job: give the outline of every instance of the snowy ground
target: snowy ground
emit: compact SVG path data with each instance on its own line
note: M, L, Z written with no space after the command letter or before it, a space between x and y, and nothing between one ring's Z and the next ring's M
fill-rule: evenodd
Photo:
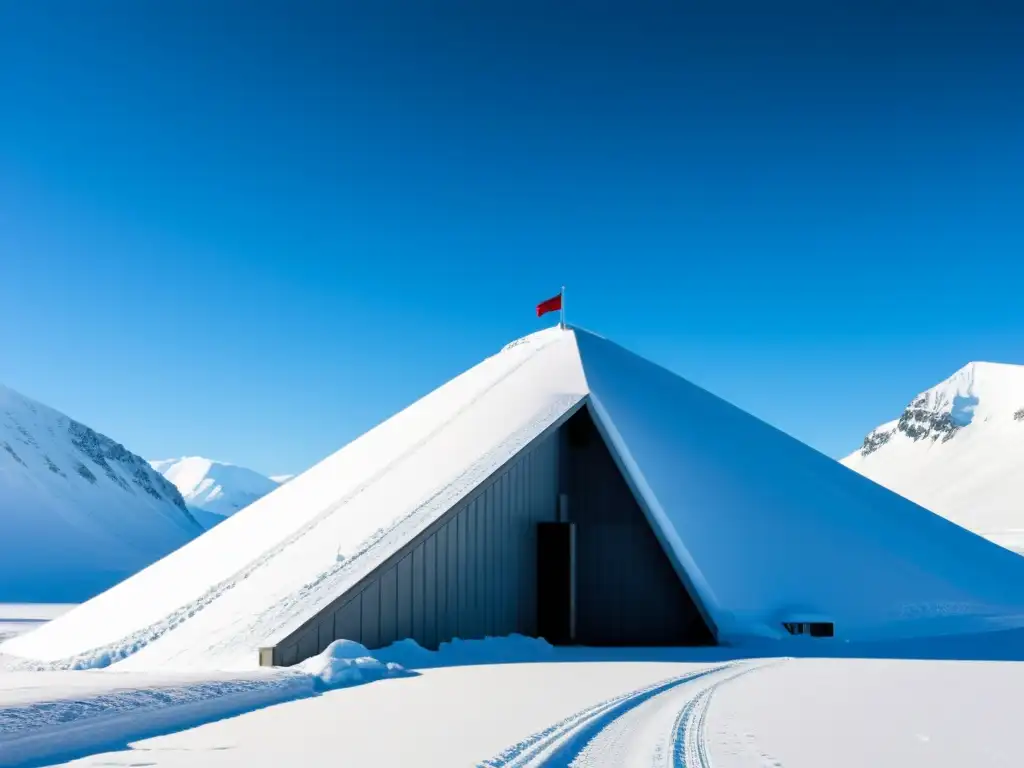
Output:
M728 649L558 649L527 638L455 642L430 653L407 641L376 652L373 659L359 646L343 640L297 668L236 673L163 673L108 670L0 673L0 765L149 766L407 765L430 766L669 766L731 768L885 766L942 768L963 765L1020 766L1017 720L1024 706L1024 662L1007 660L1024 656L1021 632L979 638L867 646L813 642L790 644L789 651L878 658L738 658Z
M1019 713L1024 705L1024 663L837 659L788 659L721 662L657 660L658 652L639 652L646 660L628 661L634 651L605 653L605 660L572 660L572 652L557 652L558 661L425 668L416 675L299 699L174 733L146 739L66 763L73 766L280 766L391 765L444 766L682 766L689 768L802 768L1004 766L1020 766Z
M936 661L834 659L801 659L764 669L725 685L715 695L704 726L714 768L797 768L885 766L947 768L964 766L1013 767L1024 765L1024 746L1021 742L1021 713L1024 709L1024 664L1015 662Z
M24 633L45 623L75 607L74 603L0 603L0 640Z

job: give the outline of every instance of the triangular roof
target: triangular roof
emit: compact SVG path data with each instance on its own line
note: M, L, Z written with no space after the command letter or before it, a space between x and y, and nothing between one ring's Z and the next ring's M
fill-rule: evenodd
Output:
M374 428L322 462L171 555L43 628L0 645L0 652L90 666L126 658L125 666L219 666L253 663L256 648L286 635L387 559L528 444L586 404L676 570L722 642L781 634L781 621L823 616L846 638L977 630L1024 623L1024 560L866 480L805 445L670 372L584 330L551 328L520 339Z

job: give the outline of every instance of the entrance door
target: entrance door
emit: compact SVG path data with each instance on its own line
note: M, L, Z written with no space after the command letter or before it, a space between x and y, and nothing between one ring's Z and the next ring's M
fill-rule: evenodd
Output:
M538 635L552 644L569 644L575 640L575 526L571 523L548 523L538 523L537 536L538 547L537 556L537 585Z

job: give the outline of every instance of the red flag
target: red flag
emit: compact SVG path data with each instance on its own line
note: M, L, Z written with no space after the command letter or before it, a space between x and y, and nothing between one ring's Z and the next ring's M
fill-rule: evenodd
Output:
M539 317L549 312L558 311L562 310L562 295L559 294L538 304L536 309L538 318Z

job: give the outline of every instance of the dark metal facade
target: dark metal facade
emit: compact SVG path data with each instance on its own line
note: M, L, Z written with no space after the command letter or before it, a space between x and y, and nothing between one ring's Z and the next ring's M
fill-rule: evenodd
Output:
M672 565L585 407L575 414L562 428L562 483L568 499L568 520L576 525L575 566L576 642L584 645L607 646L662 646L715 644L713 636Z
M585 645L712 645L715 638L673 567L586 408L581 407L537 439L424 532L275 647L260 649L261 665L291 665L320 652L336 638L352 639L372 650L409 637L430 650L450 639L537 633L538 588L537 528L543 522L573 523L573 642Z
M372 650L407 637L430 649L456 637L465 639L512 634L536 635L536 524L557 519L559 452L558 430L549 430L398 553L278 645L260 650L260 664L291 665L320 652L336 638L356 640Z

